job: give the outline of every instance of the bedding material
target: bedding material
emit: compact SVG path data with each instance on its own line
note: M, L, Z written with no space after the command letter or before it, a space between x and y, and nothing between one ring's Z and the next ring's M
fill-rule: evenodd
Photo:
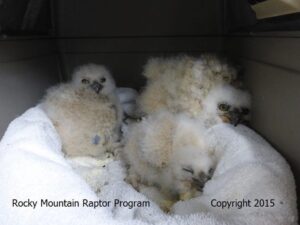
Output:
M203 194L197 198L175 204L169 214L162 212L158 206L145 195L136 191L128 184L124 180L126 170L120 161L107 161L104 169L100 173L104 180L102 189L96 194L83 178L72 167L62 154L60 139L51 122L38 106L30 109L10 124L0 143L0 224L11 225L26 225L49 224L63 225L67 224L82 225L136 224L181 225L187 224L204 225L234 225L251 224L290 225L297 224L296 197L294 179L289 166L279 153L257 134L245 126L218 125L207 131L207 139L218 154L219 162L212 179L206 183ZM80 160L82 167L89 167L84 160Z

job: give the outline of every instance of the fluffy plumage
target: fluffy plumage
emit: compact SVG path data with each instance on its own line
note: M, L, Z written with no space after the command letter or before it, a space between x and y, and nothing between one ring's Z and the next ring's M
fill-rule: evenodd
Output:
M198 58L187 56L180 56L172 58L153 58L148 61L144 69L144 75L147 79L147 84L142 93L139 99L139 104L143 113L150 114L162 109L166 109L172 112L177 113L184 112L193 117L197 117L202 110L202 100L207 95L211 88L221 83L232 83L237 77L237 71L226 62L214 55L205 54Z
M207 148L203 139L203 131L197 122L183 115L174 115L165 111L151 115L140 123L135 125L129 133L127 143L123 151L125 159L129 165L129 180L135 187L140 183L158 186L162 192L174 195L180 195L181 198L189 198L194 190L201 190L206 182L212 174L216 161L213 150Z
M74 73L71 82L58 85L49 89L42 103L42 107L54 124L61 138L64 152L67 156L93 156L91 157L103 156L105 152L112 152L118 146L119 132L120 126L122 119L122 111L117 97L115 91L115 83L109 71L104 66L93 64L88 64L78 68Z
M223 123L221 122L230 123L236 125L239 123L247 122L250 118L251 98L250 94L247 91L239 89L227 84L221 84L223 85L218 85L213 88L212 89L207 96L203 101L203 110L201 114L200 118L204 121L205 127L210 127L218 123Z

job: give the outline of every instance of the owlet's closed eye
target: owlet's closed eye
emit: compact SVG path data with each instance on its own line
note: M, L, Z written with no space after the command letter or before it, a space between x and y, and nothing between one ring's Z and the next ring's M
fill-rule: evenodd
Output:
M194 170L192 168L188 167L183 167L182 169L187 172L193 174L194 174Z
M215 171L215 169L214 168L210 168L208 172L208 179L211 179L212 178Z

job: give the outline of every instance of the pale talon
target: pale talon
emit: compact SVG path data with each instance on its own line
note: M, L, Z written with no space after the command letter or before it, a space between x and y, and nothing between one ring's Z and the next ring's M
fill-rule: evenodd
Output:
M182 193L179 195L179 199L183 201L191 199L193 195L192 194L191 192L185 192L187 193Z
M176 202L169 200L163 200L160 205L161 209L166 212L169 212L171 208L174 204Z

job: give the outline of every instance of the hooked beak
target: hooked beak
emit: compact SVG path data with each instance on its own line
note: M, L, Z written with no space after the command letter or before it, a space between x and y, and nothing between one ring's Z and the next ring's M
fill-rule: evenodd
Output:
M206 182L211 179L211 176L210 176L206 174L202 173L197 177L193 177L192 180L193 184L196 188L197 190L202 192Z
M103 85L96 81L94 81L90 86L98 95L101 90L102 90L103 86Z
M229 112L230 122L232 125L236 126L240 123L242 122L242 116L241 112L240 112L237 110Z
M198 191L202 192L205 184L205 182L201 181L200 180L196 178L192 178L193 183L193 187L194 185Z

